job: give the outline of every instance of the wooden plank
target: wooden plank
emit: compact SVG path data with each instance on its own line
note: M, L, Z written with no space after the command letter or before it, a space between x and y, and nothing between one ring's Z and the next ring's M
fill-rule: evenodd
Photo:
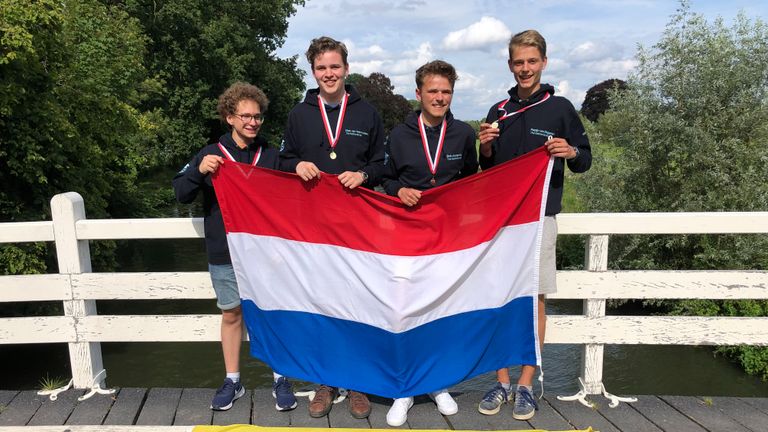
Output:
M115 394L110 395L100 394L97 393L85 400L77 404L69 417L64 424L69 425L101 425L105 419L116 398Z
M349 411L349 404L347 400L345 402L338 404L329 412L328 416L329 426L332 428L345 428L368 429L370 426L368 419L357 419L352 416ZM373 415L373 405L372 408L371 415Z
M478 406L484 394L480 392L465 392L467 393L455 394L454 397L459 407L459 411L456 415L444 417L454 430L523 430L531 428L530 423L523 421L518 421L512 418L512 406L507 404L503 405L501 411L495 415L483 415L478 410Z
M42 403L44 396L38 396L34 390L20 392L7 404L5 409L0 414L0 426L26 425L40 407Z
M768 212L664 212L655 213L592 213L586 214L562 213L557 216L559 234L698 234L735 233L768 233Z
M106 425L133 425L137 419L146 395L146 389L140 388L120 388L115 396L115 400L103 424Z
M63 343L75 341L77 338L75 331L75 322L72 317L60 316L40 316L36 317L28 317L0 318L0 344L52 343Z
M608 406L609 401L605 400L598 407L599 412L622 432L663 432L661 429L635 409L631 407L632 403L620 403L615 409ZM597 400L601 396L592 396L592 400Z
M596 272L568 270L557 272L558 292L547 296L552 299L687 299L691 298L704 299L768 299L768 272L762 271L617 271Z
M557 430L566 430L573 429L573 426L555 410L549 402L549 398L545 396L544 398L538 400L539 410L529 422L534 429ZM511 410L509 416L511 417Z
M306 397L299 397L297 408L289 412L290 426L295 427L304 427L327 428L329 427L328 415L320 418L312 418L309 414L308 408L309 404L309 399ZM336 410L346 412L346 401L334 405L331 409L331 411ZM273 401L272 409L274 409L274 398Z
M762 398L745 397L737 399L750 405L763 412L768 414L768 398Z
M14 390L0 390L0 408L0 413L3 411L19 392Z
M99 315L95 316L84 317L77 322L77 330L82 340L105 342L178 342L220 341L220 331L221 315L162 315L158 316L140 315Z
M173 423L175 425L210 425L213 417L210 404L215 393L214 389L198 389L183 389L179 403ZM238 403L243 404L239 400Z
M306 397L301 397L297 398L298 402L297 408L290 412L281 412L276 410L275 405L275 400L272 395L271 389L254 389L252 396L252 412L251 423L255 425L271 427L286 427L290 425L291 412L307 412Z
M668 404L657 396L637 396L637 402L629 404L632 408L636 410L646 418L664 431L673 432L705 432L703 428L675 408Z
M738 345L742 344L758 346L768 345L768 317L742 317L638 316L609 316L598 318L590 318L574 315L552 315L547 317L546 343L588 344L645 344L676 345Z
M396 429L386 424L386 415L394 400L390 398L384 398L373 395L369 395L369 400L371 403L372 412L368 419L371 428L376 429ZM407 422L406 425L401 426L400 428L407 428Z
M73 296L79 299L110 300L127 299L131 300L146 299L214 299L215 295L208 272L150 272L142 273L124 272L122 273L86 273L72 275L72 288Z
M219 411L213 412L213 424L216 425L243 424L248 424L250 421L252 413L252 391L247 390L243 397L239 399L234 403L232 408L226 411ZM209 401L208 407L210 407L210 399Z
M435 403L426 395L415 396L413 407L409 410L407 423L410 429L449 429L446 421L437 409Z
M561 401L554 398L547 400L553 408L563 417L567 419L576 429L586 429L590 427L595 430L602 432L622 432L604 417L595 409L586 407L577 401Z
M713 397L704 399L711 402L713 407L718 409L722 414L734 420L740 424L754 431L768 429L768 415L755 407L733 397Z
M177 388L151 388L148 393L135 425L154 425L165 426L172 425L175 414L181 395L182 390Z
M685 415L693 420L707 430L725 431L734 432L751 432L745 427L725 416L716 408L697 397L683 396L660 396L660 398Z
M204 238L203 218L143 218L141 219L99 219L81 220L76 223L77 239L82 240L129 239Z
M0 276L0 302L50 301L67 300L71 300L72 296L70 286L70 276L63 274L44 274L36 275Z
M66 391L59 393L57 398L54 402L48 397L43 397L41 406L30 420L27 426L56 425L63 425L73 411L76 404L78 403L77 398L85 393L82 389L71 389Z
M46 242L54 241L53 221L41 221L39 222L6 222L0 223L0 243Z

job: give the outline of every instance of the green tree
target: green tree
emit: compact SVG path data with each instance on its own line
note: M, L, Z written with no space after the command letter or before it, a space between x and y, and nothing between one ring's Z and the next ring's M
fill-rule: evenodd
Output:
M592 122L596 122L600 116L609 109L609 91L625 90L627 85L625 81L618 79L610 79L601 82L592 87L586 92L585 99L580 109L581 114Z
M49 199L55 194L74 190L84 195L88 216L99 217L124 213L129 208L139 208L147 201L139 193L136 181L138 170L147 163L142 149L153 137L153 119L135 109L145 76L142 62L146 41L137 22L115 7L106 6L94 0L39 1L1 0L0 19L2 26L0 68L0 180L0 219L7 222L50 219ZM4 246L0 252L0 273L40 272L45 270L44 247L38 246Z
M629 79L627 91L611 93L611 108L600 117L599 123L587 125L594 152L595 162L589 174L573 180L585 184L577 188L589 210L625 212L684 211L765 211L768 206L768 154L761 149L768 138L768 30L763 22L739 14L730 28L720 19L708 23L701 15L692 12L687 1L683 1L658 43L649 49L641 48L638 55L639 66ZM677 236L633 236L611 240L611 266L620 268L703 269L768 269L768 240L767 236L717 235L681 235ZM766 314L765 302L740 302L685 301L663 303L681 313L702 314ZM768 378L768 352L763 348L721 350L739 359L749 371Z
M227 0L212 2L193 0L124 0L118 2L129 14L139 20L144 31L151 41L146 53L145 64L151 78L140 106L143 110L157 113L162 119L158 140L151 147L151 158L175 165L187 160L192 154L224 132L215 111L218 95L235 80L248 81L262 88L271 100L269 111L262 133L272 143L277 143L289 111L299 99L303 90L303 74L296 66L296 58L278 59L273 52L281 46L287 33L288 19L295 11L296 5L303 5L303 0L269 0L257 1ZM101 0L106 3L116 3L110 0Z
M393 127L400 123L404 122L407 116L412 110L410 103L402 96L393 92L394 88L389 78L382 73L374 72L367 77L357 74L351 74L349 78L349 83L355 86L361 96L375 107L381 116L384 127L385 133L389 133Z

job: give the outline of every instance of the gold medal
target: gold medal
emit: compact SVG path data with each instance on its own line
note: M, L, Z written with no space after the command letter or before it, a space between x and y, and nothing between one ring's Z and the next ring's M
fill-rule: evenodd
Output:
M329 155L330 157L330 159L335 160L337 157L336 153L334 152L336 151L331 151Z
M499 125L498 121L494 121L491 125L490 127L496 129L500 126Z

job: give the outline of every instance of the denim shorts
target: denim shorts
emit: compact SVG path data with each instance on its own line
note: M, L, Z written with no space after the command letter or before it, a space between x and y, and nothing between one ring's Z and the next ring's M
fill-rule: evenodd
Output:
M228 310L236 308L241 302L234 270L232 264L217 265L209 264L209 271L212 283L217 299L217 306L222 310Z

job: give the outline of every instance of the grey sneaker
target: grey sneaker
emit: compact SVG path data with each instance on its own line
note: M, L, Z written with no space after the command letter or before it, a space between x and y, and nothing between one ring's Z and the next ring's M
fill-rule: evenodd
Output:
M533 417L537 409L538 411L538 405L535 398L527 388L519 385L515 393L515 400L513 412L513 418L519 420L527 420Z
M499 382L497 385L487 392L480 403L478 409L479 412L486 415L495 415L500 411L501 405L505 403L509 400L511 400L511 397Z

